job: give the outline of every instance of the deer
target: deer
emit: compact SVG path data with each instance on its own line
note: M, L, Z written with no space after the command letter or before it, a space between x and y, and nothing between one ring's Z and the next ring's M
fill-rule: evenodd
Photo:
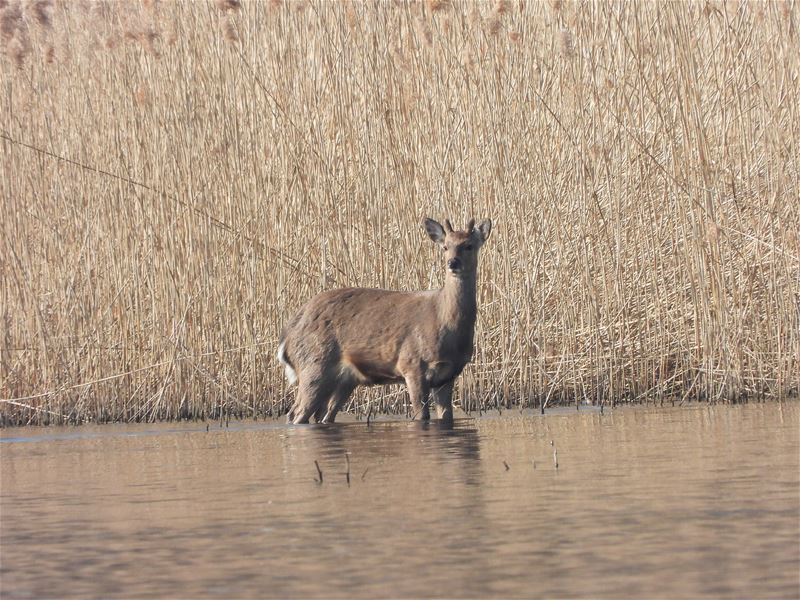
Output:
M429 395L436 405L438 418L445 423L453 423L452 395L455 381L472 358L477 310L477 271L479 250L488 239L492 228L491 220L483 220L477 226L472 218L461 232L454 229L448 219L443 225L427 217L423 222L427 236L444 251L445 281L440 289L421 291L401 291L352 287L325 291L313 297L288 321L280 336L277 357L284 368L289 384L299 384L295 400L287 416L287 422L295 424L307 424L312 417L319 423L333 424L337 414L357 387L402 383L406 386L413 412L411 416L426 421L430 420Z

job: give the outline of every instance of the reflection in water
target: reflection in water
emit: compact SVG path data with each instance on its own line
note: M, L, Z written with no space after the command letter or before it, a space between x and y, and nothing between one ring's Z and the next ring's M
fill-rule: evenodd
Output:
M800 411L797 404L768 404L739 407L695 407L684 410L620 409L602 414L589 411L457 421L453 428L410 422L295 427L247 422L205 432L205 426L137 426L3 431L0 441L0 593L3 598L178 596L182 597L523 596L721 596L796 597L800 592L798 465ZM316 483L315 459L323 470L324 483ZM558 449L559 470L552 463L553 449ZM347 453L351 482L346 484Z

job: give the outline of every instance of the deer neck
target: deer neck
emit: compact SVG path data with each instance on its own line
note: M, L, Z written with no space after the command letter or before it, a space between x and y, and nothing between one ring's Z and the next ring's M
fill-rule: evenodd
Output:
M438 316L441 328L466 333L471 340L477 313L476 286L476 274L469 274L460 278L448 273L444 285L439 294Z

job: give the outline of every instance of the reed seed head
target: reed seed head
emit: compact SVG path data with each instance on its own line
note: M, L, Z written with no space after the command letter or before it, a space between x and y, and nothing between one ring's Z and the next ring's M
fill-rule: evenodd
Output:
M494 36L498 34L502 27L501 17L497 14L493 14L489 19L487 23L487 30L490 35Z
M225 16L221 21L221 26L224 39L231 44L235 44L239 42L239 37L234 23L229 17Z
M567 58L571 58L576 54L574 37L571 31L566 28L561 28L559 36L561 54Z
M241 0L215 0L215 3L218 9L223 12L235 12L241 9Z
M505 15L511 11L511 7L512 5L510 0L496 0L494 6L493 11L496 15L500 16Z
M452 4L451 0L427 0L427 5L430 12L433 13L441 12L449 10L452 8Z
M52 27L51 19L48 11L52 8L52 0L35 0L28 5L34 21L43 28L48 29Z
M23 17L19 2L7 4L0 15L0 35L4 43L9 43L15 36L15 32L23 26L22 18Z

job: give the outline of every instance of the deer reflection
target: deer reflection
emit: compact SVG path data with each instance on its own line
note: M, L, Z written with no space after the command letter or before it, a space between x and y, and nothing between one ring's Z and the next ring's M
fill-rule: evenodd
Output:
M285 484L300 489L283 525L291 524L291 534L297 541L297 551L318 555L320 547L338 547L348 558L334 564L313 563L313 572L339 573L350 582L364 578L370 582L378 571L390 590L389 579L407 577L409 573L432 571L431 585L446 584L454 556L460 556L469 548L470 568L458 573L459 580L480 595L489 595L483 574L493 553L486 546L491 525L487 511L485 466L481 457L481 437L472 420L457 420L453 426L443 426L438 422L357 423L329 426L289 427L282 433L284 472L292 479ZM314 461L318 462L322 475L320 484ZM392 565L391 573L386 571L387 563Z
M320 425L301 428L287 428L283 434L283 453L284 469L294 472L313 470L315 459L323 469L327 465L340 471L348 453L352 465L370 469L374 477L415 477L434 474L433 470L439 471L445 467L449 479L468 485L478 485L480 481L480 444L478 432L467 419L453 423L416 421L391 423L373 423L368 426L360 423L331 426Z

